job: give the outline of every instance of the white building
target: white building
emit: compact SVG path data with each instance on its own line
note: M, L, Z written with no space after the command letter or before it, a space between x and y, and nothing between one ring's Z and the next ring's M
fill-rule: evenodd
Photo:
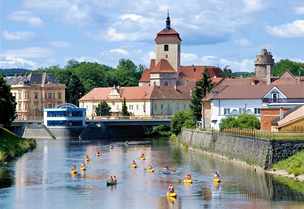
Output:
M304 104L304 79L294 76L288 71L278 78L271 75L271 70L274 63L272 56L267 50L263 49L261 53L257 55L256 66L256 76L248 78L228 78L223 80L203 99L202 118L202 123L204 127L218 129L221 121L224 118L237 115L244 113L256 115L260 119L262 109L285 108L289 108ZM262 119L262 127L264 125Z

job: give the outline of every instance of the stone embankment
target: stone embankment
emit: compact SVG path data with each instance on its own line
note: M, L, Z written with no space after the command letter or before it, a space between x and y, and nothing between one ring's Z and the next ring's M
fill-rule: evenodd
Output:
M245 137L235 136L224 133L208 131L203 131L191 129L183 129L182 132L178 138L179 142L188 146L194 149L198 149L206 152L222 156L229 159L234 160L241 161L253 166L257 166L266 169L270 169L274 163L285 159L289 157L299 150L304 149L304 141L298 140L286 140L274 141L263 139L259 139L251 137Z

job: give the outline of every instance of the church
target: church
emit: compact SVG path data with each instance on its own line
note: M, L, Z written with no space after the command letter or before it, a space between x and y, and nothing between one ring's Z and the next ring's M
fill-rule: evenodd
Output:
M103 88L95 88L81 98L79 102L80 107L87 108L87 116L92 119L96 117L95 111L98 104L102 101L106 101L110 107L113 115L119 115L122 109L123 100L126 100L126 105L131 116L141 117L162 116L170 116L174 114L178 111L188 109L191 101L191 93L197 81L201 79L203 73L207 72L211 78L213 83L216 84L222 80L221 76L222 72L220 68L212 66L204 66L198 65L185 66L181 65L181 46L182 40L179 33L171 27L171 21L168 13L164 29L157 33L155 40L155 50L156 58L150 60L150 64L148 68L144 70L139 82L139 86L135 87L118 87L118 86Z

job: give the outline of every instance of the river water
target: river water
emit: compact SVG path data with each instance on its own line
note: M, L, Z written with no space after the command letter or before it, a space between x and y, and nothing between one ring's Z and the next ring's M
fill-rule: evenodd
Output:
M200 153L195 153L159 140L147 145L130 143L126 146L122 143L113 143L113 148L100 142L84 142L64 140L51 140L47 141L39 141L36 149L32 152L26 154L15 162L6 165L0 169L0 209L97 209L101 208L108 209L165 209L169 208L188 209L204 208L235 209L266 209L270 208L287 209L304 208L304 186L300 183L287 181L287 184L294 185L295 191L278 179L233 163L213 158ZM91 161L88 165L86 173L75 177L70 177L70 168L73 163L79 166L86 154L91 157ZM174 200L166 198L166 191L169 183L173 183L178 196ZM224 181L218 185L213 184L212 175L215 170L220 171ZM109 175L116 175L118 179L118 185L111 187L107 187L105 182ZM179 182L186 173L191 173L194 181L192 185L185 185ZM175 172L169 175L163 174L160 169L166 166L170 166ZM144 168L151 162L155 168L155 173L145 173ZM138 164L138 169L131 169L129 165L134 158ZM143 162L138 159L141 152L145 153L147 159ZM95 157L96 149L102 151L102 157Z

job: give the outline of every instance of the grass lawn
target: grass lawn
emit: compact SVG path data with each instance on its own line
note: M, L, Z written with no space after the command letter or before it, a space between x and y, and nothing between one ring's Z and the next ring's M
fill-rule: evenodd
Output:
M35 140L33 139L26 139L18 137L15 134L4 128L0 128L0 162L3 162L8 161L17 157L20 156L26 152L35 148L36 144Z
M304 151L299 151L301 152L298 152L292 156L275 164L273 167L275 169L279 169L288 171L289 174L293 174L296 176L303 174L304 174Z

